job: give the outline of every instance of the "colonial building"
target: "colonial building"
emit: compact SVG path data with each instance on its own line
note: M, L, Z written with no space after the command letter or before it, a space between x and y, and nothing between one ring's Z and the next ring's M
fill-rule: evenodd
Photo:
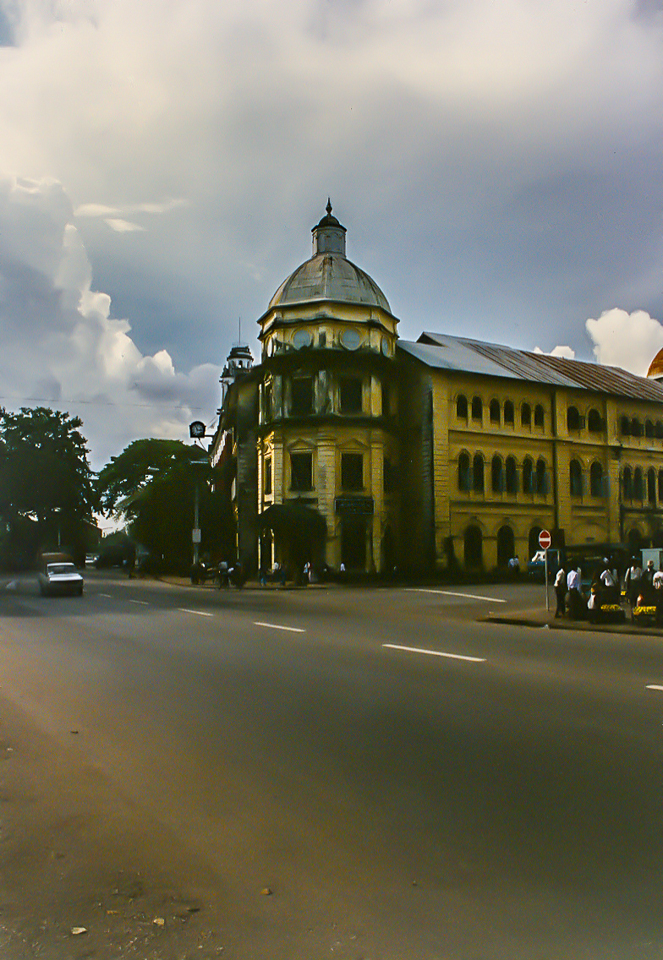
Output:
M646 379L615 368L542 355L436 333L424 333L416 343L398 340L397 321L383 292L367 274L346 258L346 231L327 206L327 213L312 230L313 254L281 284L260 319L261 363L252 367L246 349L228 359L219 431L211 452L218 459L223 449L236 460L235 500L239 554L248 568L288 559L284 525L274 521L279 511L297 506L300 516L316 514L320 537L307 541L308 559L333 567L382 572L398 567L432 571L454 566L489 569L505 566L510 556L533 554L541 528L549 528L557 541L571 544L663 542L663 385L656 379L663 371L663 357L656 358Z

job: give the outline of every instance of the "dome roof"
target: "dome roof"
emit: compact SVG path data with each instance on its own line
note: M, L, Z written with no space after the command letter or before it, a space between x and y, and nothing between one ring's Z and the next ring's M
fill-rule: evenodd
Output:
M323 253L315 256L298 267L280 286L270 301L269 308L317 300L328 300L357 303L380 307L387 312L391 312L387 298L371 277L341 254Z
M313 256L294 271L280 286L269 303L269 310L278 306L324 300L347 302L376 306L391 313L387 298L370 276L345 257L345 229L332 213L331 201L327 201L327 213L312 230Z
M656 355L650 365L647 374L647 378L658 378L663 377L663 348Z

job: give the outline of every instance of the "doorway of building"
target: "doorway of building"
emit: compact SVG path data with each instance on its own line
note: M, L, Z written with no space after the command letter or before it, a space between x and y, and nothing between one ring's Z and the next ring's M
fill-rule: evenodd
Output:
M341 559L347 570L366 570L366 518L362 516L344 516L341 520Z
M510 559L514 556L514 532L509 526L505 525L499 529L497 539L497 564L499 568L506 568Z
M466 569L476 569L482 567L483 559L482 530L477 526L472 525L466 528L464 535L464 564Z

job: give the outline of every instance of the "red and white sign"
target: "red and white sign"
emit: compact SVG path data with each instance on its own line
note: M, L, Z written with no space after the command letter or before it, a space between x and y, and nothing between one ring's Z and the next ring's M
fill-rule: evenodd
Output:
M550 532L547 530L542 530L539 535L538 541L541 549L547 550L551 545L552 540Z

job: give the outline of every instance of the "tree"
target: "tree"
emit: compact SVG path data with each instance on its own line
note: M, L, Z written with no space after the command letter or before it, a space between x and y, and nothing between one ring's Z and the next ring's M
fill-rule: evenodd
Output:
M187 568L192 556L192 529L194 525L194 503L198 487L199 520L203 538L200 550L220 558L225 551L228 527L231 522L224 498L210 489L213 472L205 451L201 447L187 445L178 440L142 439L131 442L118 457L112 458L99 474L97 488L103 510L125 517L132 537L149 551L153 558L167 568Z
M84 553L93 523L92 517L98 503L87 455L86 440L80 431L82 424L80 418L44 407L30 408L23 407L17 415L0 408L0 515L6 533L3 552L5 561L12 556L28 564L38 550L66 546L80 557Z

